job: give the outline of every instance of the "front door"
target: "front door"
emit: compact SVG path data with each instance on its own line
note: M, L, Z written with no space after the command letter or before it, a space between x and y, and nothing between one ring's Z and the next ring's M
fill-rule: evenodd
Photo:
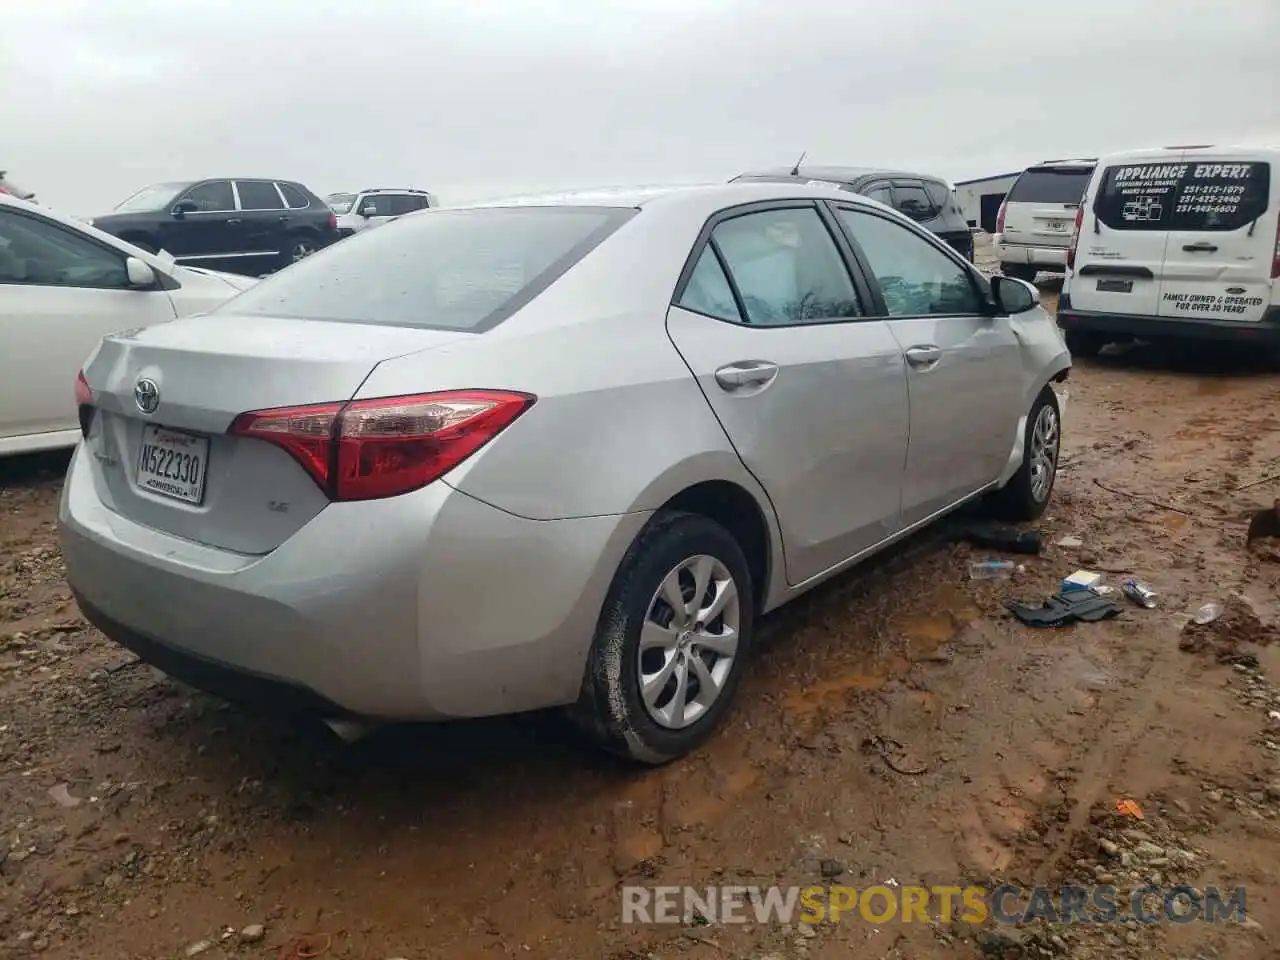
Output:
M788 582L798 584L884 540L899 529L900 489L908 433L908 400L903 355L883 319L867 317L865 284L860 295L837 242L815 203L754 206L723 213L709 236L666 324L670 337L694 375L740 457L770 497L781 528Z
M234 192L230 180L214 180L201 183L189 189L175 202L190 201L197 209L185 213L180 217L168 217L159 227L161 246L178 260L198 265L204 260L217 259L237 252L243 239L241 218L236 207Z
M28 212L4 208L0 210L0 439L75 431L79 428L74 395L75 376L106 334L175 318L173 306L164 290L129 290L124 255L51 221Z
M939 240L889 217L851 206L837 205L838 217L876 284L888 326L905 356L910 402L910 435L902 497L902 524L912 526L997 481L1016 443L1023 403L1022 356L1010 317L991 315L970 268Z

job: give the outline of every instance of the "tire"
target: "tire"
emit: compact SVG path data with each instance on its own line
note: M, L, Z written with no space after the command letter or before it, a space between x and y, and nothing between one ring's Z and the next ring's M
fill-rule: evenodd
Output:
M755 606L748 564L736 539L722 526L700 515L664 510L655 516L628 550L609 590L588 658L580 697L569 713L579 730L603 749L639 763L660 766L691 751L714 730L730 706L741 678L753 633ZM698 572L709 574L704 600L720 589L708 606L726 597L727 608L699 630L694 620L683 621L664 597L663 583L679 583L686 603L692 602ZM700 699L707 691L699 674L717 681L719 693L705 701ZM647 702L641 687L643 676L650 676L653 691ZM685 697L682 710L675 698L683 672ZM641 652L641 632L659 643ZM736 619L736 646L723 642ZM701 647L699 636L710 642ZM656 684L666 674L665 685Z
M1066 331L1063 336L1069 351L1073 357L1095 357L1108 342L1107 338L1097 333L1081 331Z
M318 250L319 246L315 237L309 233L299 232L289 236L286 249L281 252L279 266L282 269L310 255Z
M1006 276L1033 283L1039 271L1034 265L1024 264L1001 264L1001 273Z
M1029 522L1040 518L1049 504L1056 478L1061 436L1060 412L1056 395L1050 386L1046 386L1037 397L1028 415L1025 431L1023 460L1015 474L993 499L994 510L1001 518L1013 522ZM1046 460L1044 456L1046 441L1052 453ZM1047 470L1047 482L1042 478Z

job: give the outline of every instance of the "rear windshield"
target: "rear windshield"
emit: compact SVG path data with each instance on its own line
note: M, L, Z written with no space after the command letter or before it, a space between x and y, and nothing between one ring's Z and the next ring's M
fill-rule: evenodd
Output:
M1008 202L1021 202L1063 204L1079 204L1082 200L1093 170L1086 168L1031 168L1020 175L1007 196Z
M340 242L256 284L220 309L234 313L477 332L493 327L541 292L636 212L634 208L544 206L458 210L436 210L400 219Z
M1100 221L1115 230L1140 231L1166 230L1189 231L1233 231L1247 226L1264 214L1269 206L1270 188L1270 165L1265 162L1195 162L1167 164L1132 164L1107 167L1094 202L1094 212Z

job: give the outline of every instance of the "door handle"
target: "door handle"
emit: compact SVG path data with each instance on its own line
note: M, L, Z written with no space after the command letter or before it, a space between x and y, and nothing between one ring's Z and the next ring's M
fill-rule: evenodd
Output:
M937 363L941 357L941 349L934 345L923 345L909 348L904 352L908 363L917 368L925 368L930 367Z
M1218 251L1218 246L1204 242L1199 242L1192 244L1185 245L1181 248L1187 252L1205 252L1212 253Z
M224 222L228 225L237 225L242 222L241 218L229 218Z
M718 368L714 375L719 386L726 391L733 391L743 387L768 385L778 374L778 365L765 361L741 361Z
M290 217L286 215L282 215L278 218L280 222L289 222Z

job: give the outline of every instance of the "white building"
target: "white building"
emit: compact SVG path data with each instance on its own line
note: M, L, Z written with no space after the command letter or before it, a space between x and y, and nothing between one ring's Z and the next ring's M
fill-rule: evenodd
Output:
M971 227L977 227L989 233L994 233L996 217L1001 203L1022 171L958 182L954 184L957 198L966 220Z

